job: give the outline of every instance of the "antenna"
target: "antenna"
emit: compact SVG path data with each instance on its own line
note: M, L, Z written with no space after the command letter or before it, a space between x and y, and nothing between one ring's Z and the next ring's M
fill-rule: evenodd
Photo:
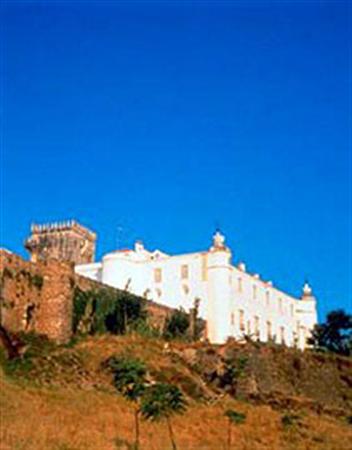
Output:
M119 249L121 245L122 241L123 228L122 225L118 225L117 228L116 241L117 249Z
M215 229L216 232L221 230L219 219L218 221L217 219L214 221Z

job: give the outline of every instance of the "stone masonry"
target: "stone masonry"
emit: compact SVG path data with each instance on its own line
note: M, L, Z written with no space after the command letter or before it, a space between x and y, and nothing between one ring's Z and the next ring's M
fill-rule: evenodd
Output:
M73 263L61 262L54 260L40 261L36 263L23 260L20 256L11 253L5 250L0 250L1 289L0 304L0 323L7 329L14 332L25 331L35 331L40 334L46 335L59 343L67 342L71 338L72 328L73 272Z
M34 331L40 334L44 334L58 343L67 343L72 336L72 321L74 288L78 287L83 291L107 288L114 291L119 290L74 273L74 263L52 259L43 260L39 259L37 262L27 261L20 256L0 248L0 324L11 332ZM154 327L162 329L165 319L174 310L151 301L147 301L147 310L149 314L149 323Z
M31 261L34 262L46 260L52 258L62 261L70 261L76 264L84 264L94 262L95 250L96 234L74 220L65 222L47 224L41 225L32 225L31 229L32 235L26 240L25 245L31 256Z

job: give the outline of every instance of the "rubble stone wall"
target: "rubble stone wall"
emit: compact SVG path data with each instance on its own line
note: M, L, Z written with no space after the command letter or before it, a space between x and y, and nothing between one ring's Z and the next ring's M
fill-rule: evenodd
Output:
M0 297L0 319L3 326L13 332L26 331L35 331L40 334L44 334L60 343L66 342L70 339L72 331L72 316L73 288L74 282L72 264L55 260L40 261L36 263L29 262L17 255L0 249L1 292Z
M49 259L44 261L30 262L17 255L6 250L0 249L0 323L11 332L34 331L40 334L44 334L59 343L67 343L72 336L72 321L74 288L78 287L84 291L95 289L107 288L116 291L116 289L74 273L74 267L73 263ZM148 312L149 322L153 327L162 329L166 319L171 314L172 309L148 300L146 304Z

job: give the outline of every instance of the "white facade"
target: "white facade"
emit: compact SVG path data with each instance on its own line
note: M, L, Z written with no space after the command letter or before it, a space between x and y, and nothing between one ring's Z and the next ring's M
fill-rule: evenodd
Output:
M213 238L213 245L208 251L171 256L158 250L152 252L145 249L142 243L136 242L134 250L120 250L106 254L100 263L77 265L75 269L77 273L120 289L125 289L159 303L175 308L182 307L187 310L194 305L195 298L200 300L200 316L207 321L207 336L211 343L224 343L231 336L241 340L246 334L264 342L271 339L289 346L295 345L303 349L310 331L317 321L316 301L309 286L305 284L301 299L297 299L275 288L272 283L261 280L259 276L247 273L243 262L236 267L231 264L231 251L224 245L224 237L217 231Z

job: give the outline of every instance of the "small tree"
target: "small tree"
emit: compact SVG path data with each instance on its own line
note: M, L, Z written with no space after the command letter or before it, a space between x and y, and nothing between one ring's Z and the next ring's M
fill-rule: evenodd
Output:
M161 383L157 383L146 390L142 399L140 411L145 419L153 421L157 421L162 419L166 419L171 443L173 450L177 450L176 444L170 418L175 414L182 414L186 409L186 402L182 393L177 386Z
M164 333L165 338L171 339L176 338L182 338L187 337L187 333L190 325L190 320L188 314L181 308L178 310L176 310L166 319Z
M146 368L143 362L137 359L112 357L108 362L109 368L113 371L114 377L114 387L129 401L135 403L134 415L135 419L135 449L139 450L139 402L141 397L145 391L146 381Z
M225 415L228 419L228 429L227 446L228 450L232 449L231 448L232 442L232 425L234 424L238 425L244 423L246 416L246 415L230 409L225 412Z
M347 314L342 310L335 310L327 314L326 322L315 326L312 332L312 336L308 339L308 343L318 350L326 350L348 356L352 355L352 315Z

